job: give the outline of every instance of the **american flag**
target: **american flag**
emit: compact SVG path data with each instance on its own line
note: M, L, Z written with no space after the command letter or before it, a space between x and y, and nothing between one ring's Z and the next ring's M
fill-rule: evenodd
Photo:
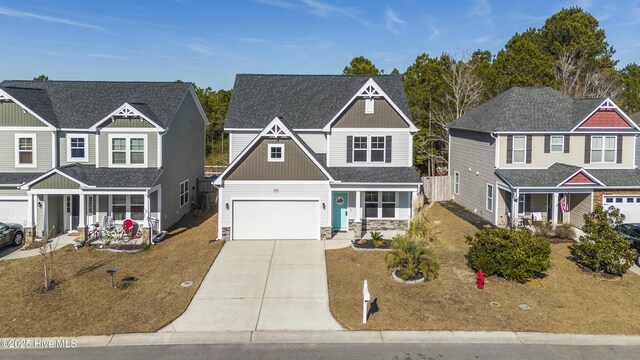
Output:
M565 213L569 211L569 207L567 194L563 194L559 204L560 204L560 208L562 213Z

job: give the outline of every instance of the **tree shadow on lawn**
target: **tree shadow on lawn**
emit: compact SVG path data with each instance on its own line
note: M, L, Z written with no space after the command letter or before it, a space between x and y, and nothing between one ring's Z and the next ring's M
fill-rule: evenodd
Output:
M471 212L453 201L448 201L439 203L445 208L455 215L462 219L471 224L479 230L483 230L487 227L494 227L491 223L479 216Z

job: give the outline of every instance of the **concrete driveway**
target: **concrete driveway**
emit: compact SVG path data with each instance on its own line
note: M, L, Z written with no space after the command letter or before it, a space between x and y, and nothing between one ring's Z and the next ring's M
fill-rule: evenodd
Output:
M332 316L329 310L324 244L322 241L306 241L283 240L279 241L230 241L224 246L185 313L160 332L229 331L278 330L339 330L343 329Z

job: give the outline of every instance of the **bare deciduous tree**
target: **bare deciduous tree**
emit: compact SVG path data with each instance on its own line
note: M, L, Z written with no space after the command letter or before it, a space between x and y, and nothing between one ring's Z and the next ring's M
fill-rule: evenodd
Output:
M52 278L53 270L53 253L57 248L59 239L53 242L55 231L55 227L53 227L45 237L40 241L43 241L43 245L39 248L39 252L41 256L43 261L44 273L44 290L48 291L52 289L53 282Z
M555 71L557 80L559 81L562 91L566 94L575 98L600 97L616 97L623 90L621 85L616 78L612 70L608 69L598 69L590 66L581 58L579 58L576 51L569 51L561 54L556 61Z

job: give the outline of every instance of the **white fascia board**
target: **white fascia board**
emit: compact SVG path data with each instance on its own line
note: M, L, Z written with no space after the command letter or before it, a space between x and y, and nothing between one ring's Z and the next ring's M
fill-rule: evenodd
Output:
M323 128L324 132L331 132L331 126L346 110L360 95L367 87L372 86L377 90L380 95L384 98L401 117L409 126L410 132L418 132L418 129L403 111L402 112L399 108L383 90L378 85L373 79L374 78L370 78L338 112Z
M573 128L570 132L573 132L580 128L580 126L590 118L594 113L603 108L614 109L618 114L622 116L627 123L637 130L640 130L640 127L621 109L609 98L607 98L592 111ZM609 106L603 106L607 103L613 104ZM610 129L616 129L615 127ZM591 129L596 129L594 128L588 128Z
M246 132L259 132L263 130L262 128L226 128L226 127L222 129L225 131L229 131Z
M333 128L331 132L340 133L411 133L410 128Z
M229 165L218 177L214 182L214 186L222 186L222 181L229 171L231 171L238 163L242 161L246 154L252 149L254 145L264 137L268 135L267 134L274 125L278 125L284 133L284 136L287 136L293 140L300 148L328 178L331 182L334 180L330 174L326 170L307 150L305 146L297 141L297 137L293 136L291 131L282 123L278 117L275 117L243 150Z
M119 112L126 108L128 108L134 115L138 116L151 124L158 130L165 130L163 128L144 115L138 110L133 106L126 102L104 118L99 121L92 126L87 130L92 131L96 131L98 126L99 126L105 122L111 120L113 116L115 116Z
M32 110L27 107L24 105L19 101L1 89L0 90L0 96L7 98L14 102L20 106L26 111L28 112L46 125L49 129L54 130L56 130L56 127L51 124Z

